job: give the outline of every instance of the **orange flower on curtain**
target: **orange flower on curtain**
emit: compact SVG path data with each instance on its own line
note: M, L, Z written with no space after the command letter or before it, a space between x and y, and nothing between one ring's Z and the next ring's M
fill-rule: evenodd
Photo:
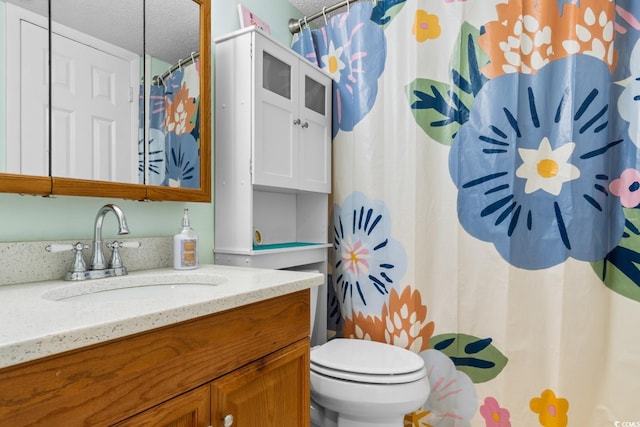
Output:
M166 98L165 103L167 118L166 128L168 132L174 132L178 135L191 132L195 126L195 124L192 120L197 108L194 98L189 96L189 90L187 87L185 82L183 82L179 90L175 94L173 100Z
M366 317L362 312L354 313L353 318L344 317L343 335L347 338L358 339L363 339L380 342L385 342L384 335L384 324L380 317L368 315Z
M558 398L552 390L546 389L542 393L540 398L533 398L530 402L530 408L533 412L538 414L538 420L543 427L566 427L568 422L567 414L569 406L567 399L562 398Z
M518 72L526 74L535 74L538 70L551 61L579 53L595 57L606 63L613 72L617 56L614 47L615 31L614 27L615 3L601 0L581 0L579 5L565 3L561 11L556 1L538 2L511 0L507 3L496 5L498 19L485 25L485 33L478 38L479 45L490 57L489 63L482 68L482 73L491 79L504 74Z
M343 332L345 337L378 341L398 346L418 353L429 348L429 341L434 331L434 322L426 322L427 314L427 307L422 304L420 292L408 286L399 295L395 288L390 291L389 299L383 306L381 316L365 316L360 313L355 314L352 319L346 317Z
M418 9L415 14L413 27L412 29L412 33L415 37L417 42L424 42L429 39L435 39L439 37L441 33L441 29L438 16L434 14L430 14L426 11L422 9Z

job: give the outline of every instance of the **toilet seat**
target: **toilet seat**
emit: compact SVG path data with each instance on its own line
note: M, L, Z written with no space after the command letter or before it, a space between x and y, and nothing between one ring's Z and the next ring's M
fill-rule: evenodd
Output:
M426 371L422 357L408 350L396 346L372 341L355 339L334 339L323 345L313 348L311 352L311 370L317 374L337 379L370 384L402 384L420 380L426 376Z

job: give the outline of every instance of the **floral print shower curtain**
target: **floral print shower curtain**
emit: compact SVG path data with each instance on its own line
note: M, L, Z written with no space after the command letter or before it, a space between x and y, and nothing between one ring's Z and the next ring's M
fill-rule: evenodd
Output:
M145 134L144 123L145 87L141 85L140 94L139 169L139 182L154 185L188 188L200 188L200 138L199 107L200 95L199 60L194 57L191 61L157 77L151 86L148 107L149 125L146 137L147 145L147 154L144 149ZM147 160L145 172L145 156Z
M386 342L418 352L425 360L432 394L420 409L405 417L405 426L559 426L640 426L640 213L640 171L637 148L640 143L640 2L629 0L382 0L357 2L313 30L306 28L294 39L292 48L333 76L333 241L330 316L339 335Z

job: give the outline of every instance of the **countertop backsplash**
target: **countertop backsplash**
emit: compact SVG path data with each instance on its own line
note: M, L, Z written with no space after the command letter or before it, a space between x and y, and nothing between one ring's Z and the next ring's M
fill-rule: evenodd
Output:
M5 285L61 279L71 267L74 255L72 251L49 253L44 248L50 244L76 244L78 240L68 241L5 242L0 242L0 286ZM173 265L173 237L152 237L150 238L140 238L122 239L123 242L132 241L141 242L141 246L137 248L120 248L120 254L124 265L128 271L144 270L155 268L169 267ZM91 255L91 240L80 240L80 242L88 244L90 248L84 250L84 259L88 266ZM111 252L105 245L112 240L104 239L105 249L105 257L108 261Z

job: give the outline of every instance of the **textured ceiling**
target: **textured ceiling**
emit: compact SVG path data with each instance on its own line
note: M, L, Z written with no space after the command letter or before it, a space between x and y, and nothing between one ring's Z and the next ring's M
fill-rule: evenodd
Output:
M51 5L52 20L130 51L140 54L142 50L142 3L128 0L87 1L83 0L54 0ZM193 52L199 50L199 6L191 0L154 0L154 7L146 9L147 53L170 64L177 64L178 60L188 57ZM47 0L1 0L11 2L40 14L47 14Z
M304 16L309 16L322 11L324 7L328 8L337 4L342 3L343 0L288 0L290 4L300 10ZM326 12L326 17L330 17L343 12L347 9L344 6L331 12ZM313 28L323 25L322 19L318 18L315 22L309 22L309 25ZM359 0L350 0L351 3Z
M317 12L321 11L323 7L328 7L340 2L340 0L289 0L289 3L301 11L303 15L308 16Z
M321 12L323 7L327 7L332 6L341 2L343 0L289 0L289 2L305 16L312 15L317 12ZM328 13L327 16L334 15L344 11L340 9L332 13ZM350 0L355 1L357 0Z

